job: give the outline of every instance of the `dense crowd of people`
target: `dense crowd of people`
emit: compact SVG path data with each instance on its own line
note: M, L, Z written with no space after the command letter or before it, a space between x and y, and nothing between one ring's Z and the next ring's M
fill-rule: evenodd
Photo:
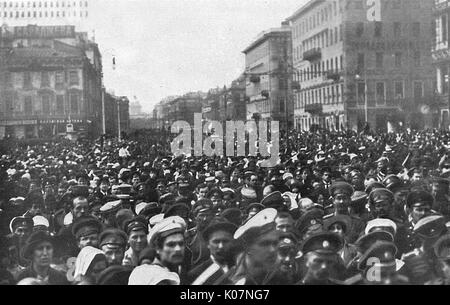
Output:
M0 162L0 283L8 285L311 285L357 285L450 284L450 160L448 131L405 131L394 134L373 133L368 130L360 134L352 131L289 132L281 134L279 162L272 168L260 167L261 156L236 157L218 156L174 156L169 149L174 136L165 131L136 132L121 140L102 137L95 141L39 143L25 146L17 144L4 146Z

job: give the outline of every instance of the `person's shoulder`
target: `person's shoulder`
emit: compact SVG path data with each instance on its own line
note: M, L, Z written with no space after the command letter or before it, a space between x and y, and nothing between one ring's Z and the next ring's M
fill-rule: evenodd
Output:
M65 273L61 271L51 268L50 268L49 272L49 276L51 279L53 285L68 285L70 284Z

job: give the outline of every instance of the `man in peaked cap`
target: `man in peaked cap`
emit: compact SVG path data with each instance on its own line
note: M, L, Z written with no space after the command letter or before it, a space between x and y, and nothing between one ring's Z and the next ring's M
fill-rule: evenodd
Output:
M234 258L232 255L230 247L233 241L233 235L237 228L237 226L222 218L216 217L209 224L206 229L202 232L202 236L206 243L210 254L211 254L209 258L193 269L189 272L188 276L192 281L192 285L211 285L226 273L227 273L234 264Z
M324 232L313 235L303 242L302 249L303 256L302 258L306 271L303 278L299 284L304 285L334 285L345 276L343 273L345 269L343 263L338 254L338 252L343 246L343 240L339 235L328 232Z
M310 236L323 231L323 221L324 213L323 209L316 208L312 208L302 215L295 225L297 231L301 236L303 240L309 238Z
M435 278L436 276L435 271L433 267L434 263L435 255L433 247L437 240L443 235L447 233L445 217L438 215L432 215L421 218L414 227L413 232L416 239L416 248L412 251L403 255L402 259L405 263L405 273L410 279L413 284L422 284Z
M275 191L266 196L261 202L261 204L267 208L273 208L279 211L288 210L287 205L286 207L284 199L282 195L279 191Z
M182 266L184 260L186 244L184 236L185 228L172 217L170 217L160 222L150 240L150 244L156 251L156 257L151 265L142 265L135 268L131 274L129 280L129 285L154 285L161 284L178 285L183 282L180 276L183 273Z
M102 219L102 221L106 227L113 228L117 226L116 217L117 212L121 210L122 208L122 204L121 200L114 200L106 203L100 208L100 212Z
M123 261L123 265L134 267L138 266L138 261L140 254L147 246L148 242L147 238L148 230L148 222L143 216L139 216L125 222L125 227L128 238L129 249L125 252L125 256Z
M91 246L95 248L99 248L99 236L103 228L101 223L93 216L82 216L76 220L73 224L72 229L72 233L76 240L78 246L80 250L87 246Z
M104 230L99 237L99 244L100 248L106 256L107 260L108 266L117 265L122 265L123 260L128 237L126 233L120 230L113 228Z
M420 219L432 214L432 208L434 201L433 196L429 193L425 191L421 190L416 190L418 191L413 191L408 195L406 203L406 209L408 216L408 222L412 230L416 224Z
M287 279L281 275L277 262L279 238L279 233L276 229L274 221L277 215L277 210L269 208L260 212L248 221L235 232L234 238L240 247L238 251L236 266L215 283L218 284L253 285L269 285L292 284L287 282Z
M398 272L398 261L396 260L397 248L394 243L385 241L377 241L366 251L360 259L358 264L358 268L363 271L363 283L367 285L405 285L410 283L409 278ZM373 270L377 270L377 272L373 272Z
M349 243L353 243L358 238L359 234L364 230L365 224L363 220L356 216L350 213L351 209L351 198L354 193L354 189L349 183L343 182L337 181L339 182L334 182L330 188L330 196L331 194L334 209L334 213L330 215L324 216L325 219L333 216L340 215L346 215L350 216L352 220L350 228L347 235Z

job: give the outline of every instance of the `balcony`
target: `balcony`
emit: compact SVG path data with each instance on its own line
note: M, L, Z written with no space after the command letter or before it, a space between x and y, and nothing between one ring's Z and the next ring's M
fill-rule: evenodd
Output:
M433 12L436 13L443 11L449 8L450 8L450 1L446 0L436 0L433 8Z
M322 55L321 50L320 48L314 48L304 52L303 54L303 58L304 60L312 62L313 61L318 60L320 59Z
M307 112L313 115L321 114L323 112L323 108L322 104L315 103L317 104L311 104L305 105L305 112Z

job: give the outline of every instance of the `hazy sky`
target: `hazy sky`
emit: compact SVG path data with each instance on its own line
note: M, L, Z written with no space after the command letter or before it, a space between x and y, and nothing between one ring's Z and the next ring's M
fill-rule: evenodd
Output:
M170 95L178 95L192 91L205 91L209 89L230 84L244 69L244 56L242 52L260 32L269 28L280 26L282 21L294 13L306 0L122 0L92 0L92 16L95 21L95 35L103 56L105 83L107 89L113 89L117 95L127 95L132 100L137 97L145 111L149 112L163 98ZM112 55L116 56L116 70L112 68Z

